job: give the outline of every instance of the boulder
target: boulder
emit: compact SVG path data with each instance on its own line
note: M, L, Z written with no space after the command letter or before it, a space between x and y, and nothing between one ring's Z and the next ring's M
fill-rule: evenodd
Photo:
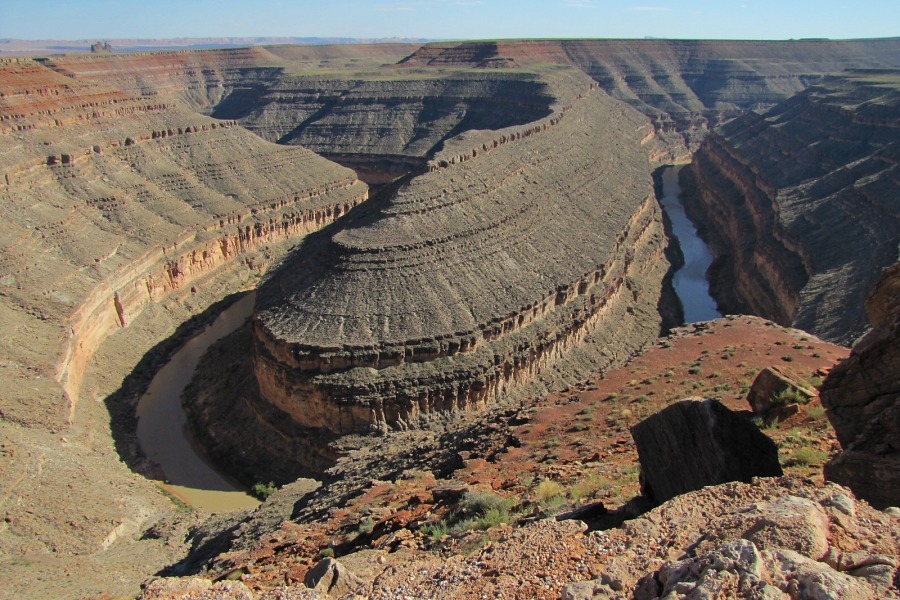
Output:
M886 270L867 302L866 307L873 329L855 345L849 358L834 368L823 383L821 396L844 452L824 466L826 478L848 486L860 497L881 508L900 504L900 262Z
M777 366L770 366L760 371L754 381L748 394L747 399L754 413L767 413L772 407L779 408L785 404L782 396L794 397L786 403L794 403L799 402L805 404L815 398L817 394L816 390L792 372Z
M776 445L750 421L735 414L716 400L685 400L668 407L634 426L631 431L636 444L641 466L641 492L659 504L678 495L708 486L734 481L748 482L755 476L782 476Z

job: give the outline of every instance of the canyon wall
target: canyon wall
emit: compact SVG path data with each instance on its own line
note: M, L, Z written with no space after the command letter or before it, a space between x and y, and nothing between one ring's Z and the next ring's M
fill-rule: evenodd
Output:
M716 257L710 272L713 293L724 312L747 312L803 329L829 340L849 345L867 329L864 302L884 268L897 260L900 243L900 192L898 185L898 160L900 156L900 89L897 71L860 71L828 78L763 114L753 113L725 125L707 138L689 169L685 169L686 206Z
M374 202L347 217L339 230L325 230L308 238L294 257L259 290L254 325L255 370L262 396L304 426L340 434L411 425L423 414L483 408L561 363L580 346L593 348L593 369L621 359L659 333L657 305L661 280L668 264L663 255L665 241L658 206L653 196L647 157L640 145L650 125L638 114L593 88L584 76L571 104L542 122L490 132L469 133L466 138L475 151L437 153L431 171L410 181L388 199Z
M129 435L110 424L111 416L134 409L101 403L151 349L174 331L179 322L255 282L269 264L281 258L290 244L342 215L367 198L368 188L350 171L301 148L272 145L233 123L193 113L173 98L129 92L111 84L73 78L32 59L0 60L0 337L0 432L5 444L0 459L0 486L7 492L0 503L5 517L0 556L39 560L47 572L71 568L111 580L142 563L160 564L157 550L128 559L130 538L172 506L149 481L132 473L124 463L135 456L116 445ZM8 573L27 567L28 560L3 564ZM126 539L113 550L106 550L117 536ZM78 497L78 515L72 510L72 497ZM134 582L133 572L121 580Z
M538 64L573 64L591 76L604 91L636 108L652 120L658 132L673 144L683 143L687 149L694 150L708 130L747 111L766 109L804 89L824 75L850 68L900 68L900 37L877 40L722 41L700 40L551 40L434 43L425 45L402 62L406 66L466 66L486 69L517 68ZM682 149L672 157L684 159L686 155Z
M444 42L418 46L407 44L380 44L349 46L282 46L120 55L53 57L47 64L78 79L114 81L118 87L149 97L176 97L194 109L222 119L232 119L269 141L303 145L356 170L367 181L380 184L419 168L446 140L466 130L501 128L534 120L550 112L548 93L531 71L551 65L574 66L591 76L603 90L645 114L668 145L654 156L658 162L686 161L710 128L750 110L765 110L833 72L851 68L900 67L900 38L843 41L809 40L777 42L661 40L559 40Z

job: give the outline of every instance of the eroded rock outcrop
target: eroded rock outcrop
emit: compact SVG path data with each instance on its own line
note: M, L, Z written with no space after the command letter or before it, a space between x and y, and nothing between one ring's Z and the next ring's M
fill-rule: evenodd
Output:
M895 262L900 238L898 171L900 116L900 96L895 72L858 72L827 79L763 114L750 114L724 126L706 139L690 168L681 171L685 186L685 205L716 258L710 270L711 291L725 312L755 314L809 331L825 339L850 345L867 327L863 304L883 268Z
M781 476L782 471L778 461L778 450L774 443L753 424L714 400L683 400L646 419L632 428L632 434L640 457L642 493L657 503L662 503L676 496L708 486L733 481L749 482L753 477Z
M610 99L589 91L549 127L454 165L418 177L385 202L346 220L342 230L312 237L291 262L259 291L254 327L256 373L262 395L301 424L346 434L385 426L405 427L427 413L483 408L509 390L523 386L590 337L610 346L595 355L599 367L656 335L658 283L664 272L662 227L647 175L647 160L640 148L641 117Z
M873 328L853 349L849 358L835 367L823 383L822 401L845 451L824 466L826 477L849 487L859 496L879 507L900 506L900 309L900 262L887 269L866 304Z

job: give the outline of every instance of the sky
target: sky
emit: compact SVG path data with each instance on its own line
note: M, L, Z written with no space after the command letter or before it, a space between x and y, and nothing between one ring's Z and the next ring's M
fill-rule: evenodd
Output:
M92 0L0 0L0 38L41 39L82 39L216 37L248 36L464 39L522 38L637 38L782 39L820 37L837 39L900 36L900 0L427 0Z

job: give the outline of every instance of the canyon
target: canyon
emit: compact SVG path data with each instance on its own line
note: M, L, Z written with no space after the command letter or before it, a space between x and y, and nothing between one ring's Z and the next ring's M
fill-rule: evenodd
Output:
M897 260L896 163L897 91L900 39L840 42L540 41L255 48L172 52L0 59L0 160L2 340L3 521L0 554L18 595L134 594L138 582L167 565L210 557L176 538L201 516L183 513L150 479L158 474L136 442L136 400L165 358L244 290L259 288L252 323L218 346L188 409L208 452L230 466L242 448L257 456L236 467L245 482L269 480L259 465L280 457L288 467L270 473L280 484L304 474L332 481L347 457L377 457L377 442L425 444L462 413L470 419L624 364L665 329L659 306L668 264L663 220L649 174L654 167L697 155L683 177L690 212L715 254L713 291L724 313L744 309L848 345L866 326L851 308L867 294L883 267ZM358 493L358 476L344 474L341 492L317 497L322 504ZM739 212L718 214L735 186L746 195ZM837 232L855 250L841 263L830 240ZM224 518L211 537L233 539L241 526ZM727 249L748 247L761 253L729 263ZM728 237L729 227L754 239ZM740 114L714 134L710 128ZM867 69L826 77L845 68Z
M686 173L686 206L716 258L712 268L713 294L725 312L753 313L809 331L826 339L850 345L868 329L864 303L885 268L897 261L900 244L900 191L897 184L900 121L896 118L900 100L896 85L897 71L859 71L831 76L765 113L751 113L727 124L707 137Z

